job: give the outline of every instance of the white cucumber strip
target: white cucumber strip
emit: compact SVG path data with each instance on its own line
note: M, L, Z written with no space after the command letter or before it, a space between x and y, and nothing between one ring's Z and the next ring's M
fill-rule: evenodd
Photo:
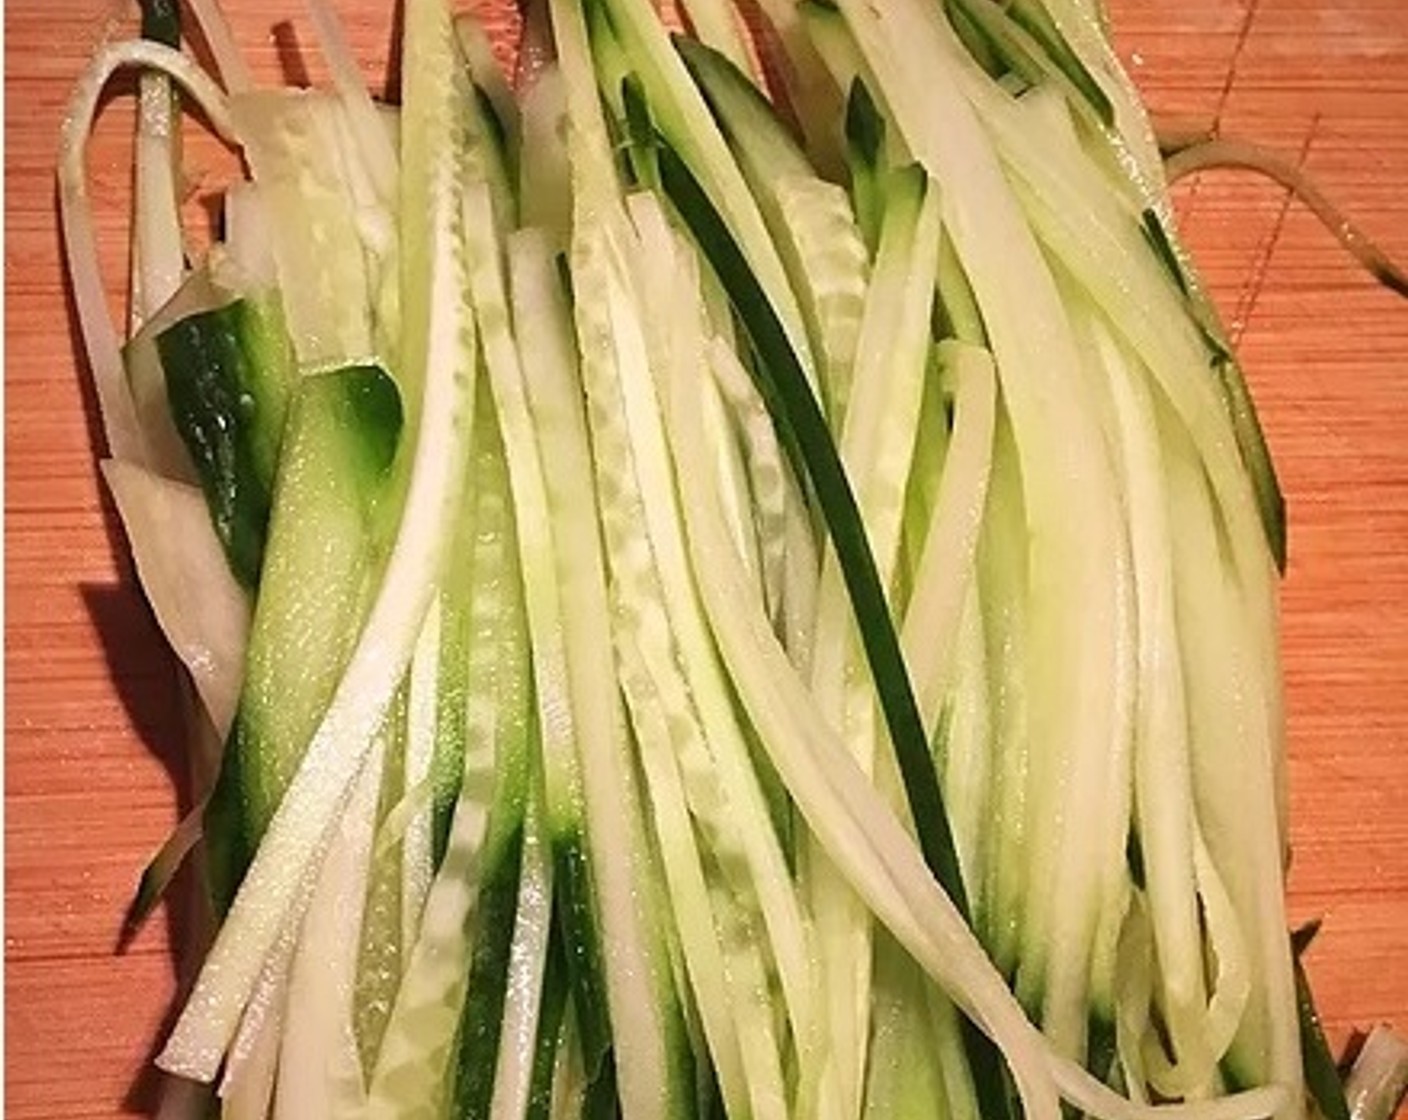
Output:
M251 93L232 98L231 113L242 136L254 179L264 200L289 331L301 366L318 369L366 361L373 352L371 311L374 292L358 226L356 204L342 171L344 165L338 142L339 112L337 99L330 95L306 91L277 90Z
M471 284L490 373L504 424L518 506L540 531L547 529L548 498L532 434L532 419L524 389L524 377L513 343L498 240L493 236L492 209L487 187L474 183L465 190L466 226L470 232ZM655 755L643 759L649 788L657 815L665 819L659 828L666 879L676 900L687 898L703 908L689 911L685 946L695 979L722 977L722 966L716 954L701 966L697 954L713 937L697 853L692 852L693 835L670 758L661 766L652 766ZM525 579L534 587L538 621L534 629L549 636L564 624L550 566L554 556L552 540L544 532L539 540L524 543L525 558L538 566L535 577ZM602 513L608 556L613 553L611 504L604 501ZM664 717L646 738L651 743L670 743ZM601 470L606 439L594 421L596 467ZM600 414L595 397L601 385L588 377L587 391L594 418ZM720 1015L705 1019L712 1040L719 1038ZM561 679L544 682L558 695L562 691ZM588 361L585 369L606 371L601 364ZM647 939L660 936L648 928L642 931ZM627 680L642 681L642 675L626 673ZM653 663L659 651L652 649L646 659ZM623 574L613 566L613 583ZM721 999L712 1006L715 1011L723 1011ZM697 878L686 881L692 866ZM671 845L671 841L684 842L684 849ZM611 917L602 915L609 932ZM621 619L619 597L616 619ZM727 1073L727 1058L720 1063ZM591 807L588 791L589 829Z
M461 296L466 284L457 185L464 145L456 140L453 51L447 14L439 0L408 0L406 10L407 74L403 166L415 169L402 177L406 218L403 224L403 288L406 340L402 383L421 390L403 403L408 417L402 447L411 443L410 476L400 526L377 597L346 671L250 867L198 981L159 1061L164 1068L203 1081L213 1077L309 864L324 847L409 662L442 565L442 556L463 485L473 420L474 325Z
M643 686L646 696L632 696L633 709L647 721L640 727L641 752L661 816L661 842L677 908L676 921L724 1100L730 1115L778 1115L781 1056L739 1052L737 1014L757 1025L755 1004L731 1000L724 980L762 969L756 946L727 936L732 907L726 897L712 907L686 812L686 798L709 855L721 864L721 875L735 883L737 909L757 909L749 872L755 863L774 889L791 894L781 851L772 836L765 799L753 776L747 750L712 653L690 581L651 367L678 361L697 370L703 359L702 306L690 257L681 257L655 199L641 195L629 200L641 239L639 282L655 298L669 300L670 314L655 321L667 327L648 342L632 293L621 287L615 315L620 398L626 440L624 469L633 472L637 490L630 521L623 518L616 541L607 530L615 583L629 582L631 634L624 635L623 664L629 696ZM806 953L798 912L774 908L774 920L789 921L795 961ZM738 838L760 828L767 843L740 843ZM673 744L679 760L659 756L658 744ZM650 551L633 549L632 540L648 539ZM700 386L707 395L714 387L706 379ZM606 439L597 441L598 461Z
M995 372L990 354L983 349L948 340L938 347L941 364L954 391L954 422L917 568L900 636L924 727L931 740L936 730L942 698L951 679L955 639L973 581L979 538L984 522L992 464L997 400ZM983 880L965 878L977 887Z
M948 696L948 718L939 747L943 753L936 758L944 785L945 804L949 805L955 842L965 882L982 883L988 859L986 838L990 820L992 731L988 693L986 658L979 587L970 583L952 649L956 665ZM980 929L985 919L981 896L974 900L974 926Z
M1194 851L1195 826L1188 755L1188 727L1174 603L1171 526L1155 408L1143 366L1127 358L1103 324L1091 320L1092 350L1104 368L1117 419L1136 580L1136 608L1139 639L1134 781L1138 834L1145 875L1149 925L1158 954L1162 1009L1175 1054L1192 1069L1204 1062L1206 1075L1212 1075L1217 1056L1203 1053L1202 1009L1205 1002L1203 945L1199 922Z
M186 270L177 192L178 186L181 119L171 80L164 74L147 73L140 76L138 88L138 121L134 164L130 334L134 333L178 290Z
M748 34L740 12L736 10L731 0L681 0L681 6L694 38L727 58L739 72L754 81L761 82L762 76L750 49L751 38Z
M1147 1104L1147 1075L1143 1058L1143 1046L1150 1024L1155 964L1153 940L1142 892L1136 889L1132 894L1130 906L1120 933L1116 955L1116 987L1120 994L1116 1002L1115 1026L1116 1032L1116 1049L1122 1073L1123 1085L1131 1100L1138 1104Z
M984 96L982 111L1002 155L1015 173L1017 190L1038 236L1075 276L1146 365L1182 419L1204 461L1230 531L1239 575L1247 582L1252 603L1269 594L1270 570L1266 540L1250 481L1239 454L1227 410L1209 368L1210 354L1178 291L1144 239L1136 215L1104 203L1111 193L1101 185L1100 173L1078 149L1072 151L1013 106ZM1268 711L1271 726L1277 726L1277 711Z
M541 795L536 787L539 776L532 772L525 815L521 867L505 1005L489 1120L521 1120L529 1111L539 1031L539 1019L552 919L552 868L542 818Z
M166 73L196 102L220 138L238 145L225 96L204 71L178 51L144 40L103 46L80 77L69 104L61 134L58 176L60 220L73 298L97 397L109 454L115 459L144 464L141 433L124 373L117 331L108 312L105 290L100 272L86 177L87 138L92 129L102 91L114 73L123 67L142 67Z
M254 993L244 1010L237 1032L228 1052L219 1087L219 1095L226 1103L225 1108L241 1120L267 1120L277 1076L283 1020L286 1014L290 975L303 918L316 886L314 875L308 873L301 884L293 909L263 967Z
M292 1120L312 1116L335 1117L355 1113L363 1102L362 1074L353 1025L353 999L375 819L375 806L385 760L384 744L378 743L357 781L336 838L330 847L300 929L290 972L286 1009L279 1029L280 1049L273 1120Z
M1063 1052L1079 1054L1085 1042L1086 1014L1080 1006L1093 930L1083 929L1098 912L1099 871L1115 806L1107 805L1107 754L1120 735L1120 702L1108 686L1124 659L1120 602L1128 585L1116 489L1072 333L1059 293L991 144L960 86L959 73L971 63L939 9L918 0L898 0L881 10L860 0L841 0L841 8L862 52L877 72L884 73L894 119L920 162L944 183L944 217L984 318L1024 467L1032 571L1057 592L1038 588L1031 601L1031 654L1046 666L1031 695L1032 718L1046 733L1048 748L1035 758L1028 793L1035 801L1041 842L1032 853L1019 986L1028 1002L1040 1002L1049 981L1056 991L1046 1010Z
M403 802L414 804L401 835L401 946L411 947L416 942L423 909L433 876L433 791L431 774L437 738L440 674L442 602L438 597L429 608L412 657L407 689L407 710L404 756ZM391 823L396 810L390 812L383 825L384 832Z
M250 622L250 604L244 591L235 581L213 528L201 489L155 475L132 463L105 459L100 466L126 531L141 584L166 639L191 674L202 701L222 740L229 730L239 701Z
M672 45L650 0L605 0L617 37L643 84L653 117L663 135L690 169L728 225L787 333L790 343L815 387L818 374L817 362L809 344L799 303L763 218L743 176L700 93Z
M1218 533L1219 522L1204 469L1176 418L1161 416L1170 482L1171 522L1180 528L1174 539L1176 604L1189 712L1193 791L1200 832L1244 929L1253 984L1236 1038L1226 1059L1237 1076L1252 1083L1281 1086L1299 1101L1302 1069L1294 986L1281 877L1280 845L1272 780L1271 743L1255 660L1262 652L1256 638L1249 634L1244 599Z
M994 433L989 500L979 539L977 569L987 642L987 660L992 678L989 694L994 707L993 833L987 879L981 888L986 924L981 933L997 967L1008 977L1015 973L1021 938L1021 912L1026 890L1027 850L1031 823L1026 798L1031 741L1028 733L1027 670L1027 536L1020 467L1008 417L1000 411Z

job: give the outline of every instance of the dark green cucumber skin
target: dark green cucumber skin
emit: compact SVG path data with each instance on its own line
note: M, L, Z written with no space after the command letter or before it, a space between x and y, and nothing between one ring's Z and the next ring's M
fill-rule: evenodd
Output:
M179 47L180 37L180 9L178 0L141 0L141 34L143 38L174 48Z
M217 913L224 914L330 700L368 610L388 532L383 506L402 424L400 400L390 377L375 367L354 367L302 379L292 406L273 502L263 574L252 625L244 688L204 823L210 851L212 897ZM333 555L317 515L332 503L348 519L338 555Z
M482 1120L490 1114L496 1073L522 863L524 826L521 799L516 822L499 847L499 852L483 884L475 920L477 931L457 1040L451 1115L462 1120Z
M568 983L566 957L556 913L558 902L554 897L546 962L539 1008L538 1031L529 1099L525 1116L526 1120L549 1120L552 1114L552 1092L558 1051L561 1046L568 1002Z
M276 300L245 297L223 306L186 316L156 336L155 343L164 374L172 420L198 472L215 527L234 575L246 589L257 587L263 556L276 467L294 371L293 358Z

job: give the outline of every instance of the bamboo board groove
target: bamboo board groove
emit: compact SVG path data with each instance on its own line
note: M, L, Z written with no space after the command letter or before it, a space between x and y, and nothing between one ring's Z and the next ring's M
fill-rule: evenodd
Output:
M5 829L5 1079L11 1120L114 1117L150 1102L139 1072L164 1020L175 981L166 921L155 919L122 958L112 948L137 872L177 818L178 710L175 671L140 596L93 466L94 415L76 366L58 253L52 170L60 121L72 81L101 37L131 28L135 6L115 0L12 0L5 8L5 442L6 590ZM1265 420L1291 508L1291 569L1282 594L1294 854L1289 900L1293 921L1323 915L1325 927L1308 963L1333 1041L1382 1019L1408 1030L1408 429L1408 307L1354 269L1319 225L1272 184L1212 173L1178 191L1181 217L1204 274L1232 326ZM1171 116L1217 123L1222 133L1263 141L1308 168L1343 207L1401 261L1408 256L1408 9L1402 0L1113 0L1112 12L1123 54L1152 107ZM115 294L126 265L124 227L131 107L120 100L107 109L91 159L105 269ZM258 72L278 73L280 52L298 33L269 29L303 11L298 0L240 0L228 4ZM390 3L339 0L354 47L370 73L384 74ZM192 140L186 156L196 195L219 184L232 164L212 141Z

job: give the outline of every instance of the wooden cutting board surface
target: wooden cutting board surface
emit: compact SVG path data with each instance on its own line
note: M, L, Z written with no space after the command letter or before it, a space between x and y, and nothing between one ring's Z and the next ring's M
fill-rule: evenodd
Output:
M94 471L95 415L79 364L58 254L52 170L61 118L72 82L101 38L132 28L132 8L115 0L13 0L5 6L5 606L5 1076L10 1120L107 1117L150 1108L151 1080L139 1075L166 1022L174 978L166 921L156 918L122 957L113 945L139 870L179 816L172 775L180 771L179 707L174 667L135 585L112 509ZM1293 825L1292 921L1325 918L1309 965L1333 1042L1384 1019L1408 1031L1408 392L1408 306L1354 269L1322 228L1274 184L1218 173L1179 191L1184 230L1238 340L1289 498L1292 563L1282 596ZM1325 189L1400 261L1408 261L1408 10L1403 0L1115 0L1112 8L1122 52L1153 108L1272 146L1315 174ZM108 106L91 161L104 263L120 313L131 114L127 97ZM228 4L258 70L273 74L301 33L299 0L240 0ZM391 3L340 0L354 45L370 74L384 74ZM231 164L210 141L190 143L191 221L207 220L199 198L222 183Z

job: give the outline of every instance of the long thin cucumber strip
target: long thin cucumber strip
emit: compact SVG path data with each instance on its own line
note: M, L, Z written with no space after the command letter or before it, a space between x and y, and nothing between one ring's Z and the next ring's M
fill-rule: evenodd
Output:
M1292 963L1287 939L1278 831L1271 779L1271 741L1260 696L1260 673L1254 660L1262 654L1245 609L1246 588L1240 586L1223 540L1207 474L1176 418L1160 417L1170 476L1170 521L1180 527L1174 539L1175 593L1190 725L1193 794L1201 832L1246 933L1253 987L1227 1061L1239 1082L1284 1086L1298 1101L1303 1080Z
M935 748L952 814L954 834L966 882L983 883L989 857L988 829L991 818L993 729L988 694L988 683L980 588L970 582L951 651L956 662L947 698L946 719L942 721ZM974 902L974 925L981 929L987 919L980 895Z
M378 1118L431 1115L448 1104L457 1086L450 1083L471 986L486 979L471 970L482 946L509 938L499 913L489 920L485 909L502 900L492 897L508 868L514 883L507 896L514 895L530 749L526 689L528 669L522 618L511 495L486 387L481 382L473 465L471 553L456 575L468 580L467 692L461 717L465 724L464 774L443 861L428 894L418 937L408 956L369 1083L368 1114ZM492 1066L494 1039L478 1059Z
M108 313L105 291L99 270L96 240L86 178L87 139L94 123L102 90L119 68L140 67L168 74L191 96L221 139L238 144L225 95L199 66L178 51L154 42L134 41L104 46L81 75L70 101L61 136L58 174L60 219L73 297L98 401L109 454L115 459L144 464L141 433L124 373L117 331Z
M429 608L413 653L407 683L403 786L407 797L415 797L418 790L430 792L410 820L401 839L401 868L400 945L414 946L425 901L434 874L435 852L433 787L439 711L440 657L442 639L443 601L435 601Z
M363 1080L353 1023L353 996L375 821L375 804L385 762L384 744L376 744L358 780L323 866L303 920L289 978L287 1005L281 1026L278 1077L274 1095L273 1120L285 1120L313 1116L335 1117L355 1112L363 1103Z
M875 72L885 75L884 87L899 128L921 162L944 183L945 218L984 317L1024 464L1033 571L1061 584L1062 591L1032 596L1032 653L1048 665L1032 697L1034 715L1050 742L1032 787L1044 842L1036 848L1025 921L1020 988L1028 1002L1042 1002L1049 965L1061 968L1050 1024L1068 1054L1082 1050L1086 1016L1079 1004L1091 935L1081 927L1096 913L1101 849L1106 838L1105 817L1105 755L1120 734L1117 698L1106 685L1121 664L1119 603L1129 573L1120 569L1118 497L1084 386L1081 362L1056 286L975 112L967 102L954 70L968 60L939 9L917 0L899 0L879 11L860 0L841 0L847 23ZM1069 517L1075 502L1083 512L1079 520Z
M1142 197L1148 220L1152 219L1164 245L1171 251L1173 269L1200 325L1221 353L1214 361L1226 405L1230 410L1242 457L1249 470L1271 546L1281 568L1285 569L1286 539L1285 503L1261 424L1241 370L1232 353L1217 308L1201 282L1176 229L1162 159L1152 127L1138 92L1115 52L1101 17L1080 0L1033 0L1044 12L1055 32L1084 65L1085 72L1098 82L1112 106L1120 141L1114 144L1118 162ZM1284 775L1278 775L1282 835L1285 842Z
M994 753L993 832L986 880L981 888L986 919L981 935L997 967L1007 976L1015 975L1021 938L1022 908L1026 893L1030 823L1026 799L1031 741L1028 710L1028 566L1026 516L1020 465L1010 423L1004 409L998 416L994 434L989 500L979 539L977 567L991 681L989 695L994 707Z
M904 505L928 363L930 326L939 239L939 191L914 167L895 173L886 186L886 205L879 251L868 290L856 357L855 384L846 412L839 450L852 484L882 586L893 587L898 560ZM807 891L817 929L826 989L830 1084L822 1093L836 1104L839 1117L860 1114L866 1066L872 952L869 913L826 858L814 836L807 864ZM875 774L878 731L873 693L856 639L843 575L835 551L828 551L822 565L811 679L818 705L849 745L863 773Z
M690 384L672 384L667 415L679 468L693 567L720 651L773 762L813 830L831 838L827 849L883 923L924 968L1001 1047L1015 1076L1028 1118L1050 1120L1059 1115L1058 1093L1084 1111L1107 1120L1248 1120L1269 1115L1291 1098L1276 1085L1203 1104L1141 1107L1113 1092L1074 1063L1059 1057L1031 1026L947 895L935 883L915 845L881 797L857 771L846 750L816 710L809 692L760 614L736 609L747 597L746 582L732 554L716 496L704 486L705 446L696 425L698 410Z
M374 751L381 751L385 757L375 802L371 812L376 834L371 865L368 871L355 978L353 1023L361 1071L371 1071L382 1042L410 947L403 940L402 832L396 826L397 807L405 802L406 692L403 681L378 731Z
M787 337L813 388L817 385L818 363L808 340L800 305L764 220L742 174L702 96L670 41L650 0L605 0L604 10L609 14L613 29L642 84L655 125L690 170L725 221L785 329Z
M531 776L524 822L520 876L510 951L504 1014L493 1081L493 1093L489 1113L490 1120L520 1120L531 1115L541 1031L555 1028L555 1024L545 1023L544 1007L552 923L552 870L543 820L542 799L536 765Z
M404 309L403 384L416 391L404 406L414 438L405 440L409 470L404 510L379 593L346 671L251 866L193 992L161 1056L164 1068L202 1080L213 1078L307 866L323 848L409 662L441 568L443 552L463 485L474 411L473 321L461 297L466 283L458 193L464 143L456 123L455 67L448 14L438 0L407 0L405 25L406 75L403 132L403 305Z
M754 501L744 451L738 439L732 412L726 403L719 377L714 372L711 355L700 360L707 363L711 374L708 382L714 391L707 394L705 420L714 458L719 490L724 499L732 534L741 557L766 598L768 593L761 554L759 519L754 513ZM720 348L732 352L728 344L720 340ZM739 371L745 382L748 375Z
M209 47L221 82L232 95L243 94L254 88L254 80L247 62L239 48L228 20L221 8L219 0L188 0L189 7L202 36Z
M997 408L996 378L991 357L985 350L946 341L938 348L946 377L953 386L953 428L901 631L905 655L916 687L916 697L927 733L933 738L945 689L951 678L952 653L968 589L973 581L979 540L987 506ZM980 880L972 880L976 892L981 894Z
M762 76L756 70L742 18L742 13L736 10L731 0L682 0L682 4L693 38L688 40L681 36L676 43L696 42L709 48L728 60L741 74L760 81Z
M474 85L485 97L503 135L504 144L511 166L522 149L521 110L508 79L494 53L493 42L482 20L473 13L456 14L454 23L456 39Z
M195 311L156 331L152 345L160 362L165 411L202 483L215 527L221 537L232 570L247 588L258 586L277 465L294 378L293 358L277 291L248 290L220 306ZM127 351L134 395L138 392L139 361L146 348L136 339ZM211 284L212 296L226 293L222 286ZM163 315L150 320L155 327Z
M564 142L565 122L565 98L561 73L555 63L544 67L522 97L521 128L521 149L517 159L519 212L522 227L551 231L565 246L571 224L570 211L572 200L567 152Z
M286 1013L290 974L304 915L316 887L316 877L310 873L301 881L291 912L262 968L254 993L245 1009L227 1055L218 1091L233 1116L240 1120L266 1120L277 1078L283 1019Z
M538 678L545 828L553 866L555 921L562 937L582 1056L589 1077L604 1080L609 1068L610 1028L598 921L594 909L585 837L587 832L581 765L575 742L576 708L568 656L611 658L608 631L567 629L569 597L584 598L594 612L599 608L595 581L581 585L581 574L567 552L575 502L595 496L580 484L592 468L570 310L561 275L554 235L537 229L513 234L508 244L513 318L536 327L515 333L522 367L533 374L525 379L536 445L541 462L553 545L551 579L544 587L559 587L564 621L561 630L533 633L535 675L546 673L556 658L563 683L560 702L552 703L543 677ZM533 566L525 563L530 626L538 617ZM593 540L590 521L579 526L583 541ZM522 533L535 532L525 523Z
M251 609L246 595L232 577L199 489L157 476L130 462L104 459L101 468L125 528L141 584L166 639L186 667L222 740L234 719L243 678Z
M570 564L557 513L585 497L579 490L565 496L559 488L576 484L560 472L592 469L584 452L586 435L573 365L571 329L552 252L540 235L515 235L506 256L513 284L512 307L507 288L505 251L496 231L489 190L480 182L465 188L464 204L471 265L470 291L483 336L487 373L503 429L508 471L518 517L519 546L541 741L545 827L554 867L554 888L574 959L579 1010L593 1019L586 1031L594 1073L609 1039L600 953L585 869L583 839L587 832L582 769L577 743L582 718L592 719L581 691L581 658L603 657L603 651L582 646L583 634L574 630L569 605L584 589L564 582ZM514 332L514 320L534 326ZM612 662L608 643L603 667Z
M726 991L726 965L718 939L701 853L690 816L681 769L708 772L707 750L690 705L685 683L677 676L661 682L660 650L648 648L648 637L642 634L623 634L616 639L622 684L635 728L642 768L651 805L656 840L687 980L725 1110L730 1115L745 1116L751 1112L740 1046ZM667 645L662 654L671 663L677 655ZM664 600L658 597L650 606L660 612ZM613 568L613 584L623 577ZM618 615L631 608L618 607Z
M164 304L181 284L186 267L179 210L178 185L180 172L181 126L180 106L170 78L161 73L144 73L139 79L134 184L129 334L133 333ZM147 0L142 5L142 37L178 50L180 42L180 16L174 0Z
M1174 604L1171 530L1155 407L1142 365L1129 360L1099 321L1089 323L1094 352L1105 372L1116 413L1135 568L1137 627L1139 636L1134 788L1137 812L1136 824L1144 870L1149 926L1158 955L1163 1014L1175 1055L1192 1070L1205 1063L1205 1076L1211 1075L1216 1056L1203 1053L1201 1014L1205 1002L1204 953L1199 923L1194 852L1194 810L1188 756L1188 728Z
M545 472L555 487L549 491L563 600L570 687L577 724L577 748L586 813L586 841L600 927L617 1087L626 1120L688 1114L694 1106L693 1077L679 1004L671 986L667 946L637 886L647 880L644 828L612 663L610 614L591 455L580 405L561 411L565 430L552 432L554 453L561 452L565 460ZM574 0L553 0L550 11L566 88L573 193L573 229L570 262L577 299L574 318L585 386L611 376L612 363L610 313L604 292L583 288L583 278L595 277L611 224L625 221L609 138L599 102L584 14Z

